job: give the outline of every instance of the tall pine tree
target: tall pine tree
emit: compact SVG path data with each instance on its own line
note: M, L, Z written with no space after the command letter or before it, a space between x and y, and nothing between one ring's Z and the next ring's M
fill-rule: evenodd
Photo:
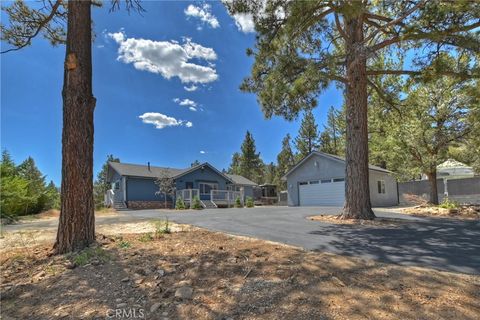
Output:
M25 203L24 214L30 214L37 213L44 209L47 199L45 193L46 189L45 178L37 167L33 158L29 156L26 160L21 163L18 167L18 175L22 178L28 181L27 192L27 196L29 200Z
M264 165L260 157L260 153L257 153L254 139L251 133L247 131L243 142L241 146L240 162L239 167L240 176L241 175L259 184L263 183L263 167Z
M298 135L295 139L295 146L297 150L297 160L301 160L313 151L319 147L319 136L318 127L315 120L312 110L309 109L304 112L304 116L302 120Z

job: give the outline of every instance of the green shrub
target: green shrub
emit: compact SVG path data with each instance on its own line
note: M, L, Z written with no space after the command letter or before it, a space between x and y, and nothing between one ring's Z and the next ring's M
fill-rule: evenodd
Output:
M154 239L151 233L145 233L147 234L143 234L139 239L139 241L144 242L148 242L153 240Z
M109 257L107 252L100 247L90 248L92 247L88 248L87 248L72 256L71 255L71 259L75 265L80 266L86 265L86 264L95 259L104 262L108 261Z
M179 197L176 199L176 203L175 208L178 210L182 210L186 209L185 204L185 203L181 197Z
M195 196L192 201L191 208L191 209L195 209L197 210L202 209L202 206L200 200L198 196Z
M249 209L250 208L254 207L254 202L252 197L247 197L246 200L246 205Z
M439 206L441 208L450 209L454 209L458 208L458 203L454 201L448 199L448 197L446 197Z
M164 234L170 234L171 232L171 231L168 218L167 220L156 221L154 222L155 230L155 236L158 238L162 236Z
M241 208L243 207L240 196L236 196L238 197L235 199L235 207L237 208Z
M127 249L131 247L131 246L130 242L122 240L118 245L119 247L123 249Z

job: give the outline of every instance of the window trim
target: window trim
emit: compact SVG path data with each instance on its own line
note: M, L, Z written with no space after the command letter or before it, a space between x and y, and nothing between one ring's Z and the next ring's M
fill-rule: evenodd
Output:
M321 179L320 182L322 184L331 183L332 181L332 179Z
M335 178L334 177L333 182L344 182L345 180L345 178Z
M386 194L386 189L385 180L377 180L377 190L378 194Z

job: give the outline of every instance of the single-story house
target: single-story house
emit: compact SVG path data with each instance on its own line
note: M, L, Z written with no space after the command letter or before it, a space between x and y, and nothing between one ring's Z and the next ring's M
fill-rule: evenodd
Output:
M197 195L204 207L217 207L217 205L231 204L239 195L243 202L247 196L253 195L253 188L258 185L243 176L226 174L218 170L209 163L205 163L184 169L151 166L149 162L147 165L142 165L112 162L108 162L107 181L113 188L106 193L110 195L110 204L119 207L127 207L132 209L172 207L177 197L181 197L184 201L189 202ZM159 191L157 180L163 178L172 179L174 192L167 195Z
M341 157L317 151L313 151L285 174L284 178L287 182L288 194L288 206L343 206L345 199L345 159ZM369 165L369 178L370 194L372 206L390 206L398 204L398 196L397 181L390 171L377 166Z

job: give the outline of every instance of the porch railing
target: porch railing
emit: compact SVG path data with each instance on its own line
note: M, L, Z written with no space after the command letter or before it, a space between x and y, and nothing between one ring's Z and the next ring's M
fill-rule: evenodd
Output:
M177 199L180 197L186 202L190 202L195 197L199 197L199 189L183 189L181 190L177 190L176 193L176 197Z
M210 195L211 201L217 205L223 205L232 206L234 205L237 198L239 197L242 204L243 206L243 198L242 193L238 191L222 190L211 190Z

